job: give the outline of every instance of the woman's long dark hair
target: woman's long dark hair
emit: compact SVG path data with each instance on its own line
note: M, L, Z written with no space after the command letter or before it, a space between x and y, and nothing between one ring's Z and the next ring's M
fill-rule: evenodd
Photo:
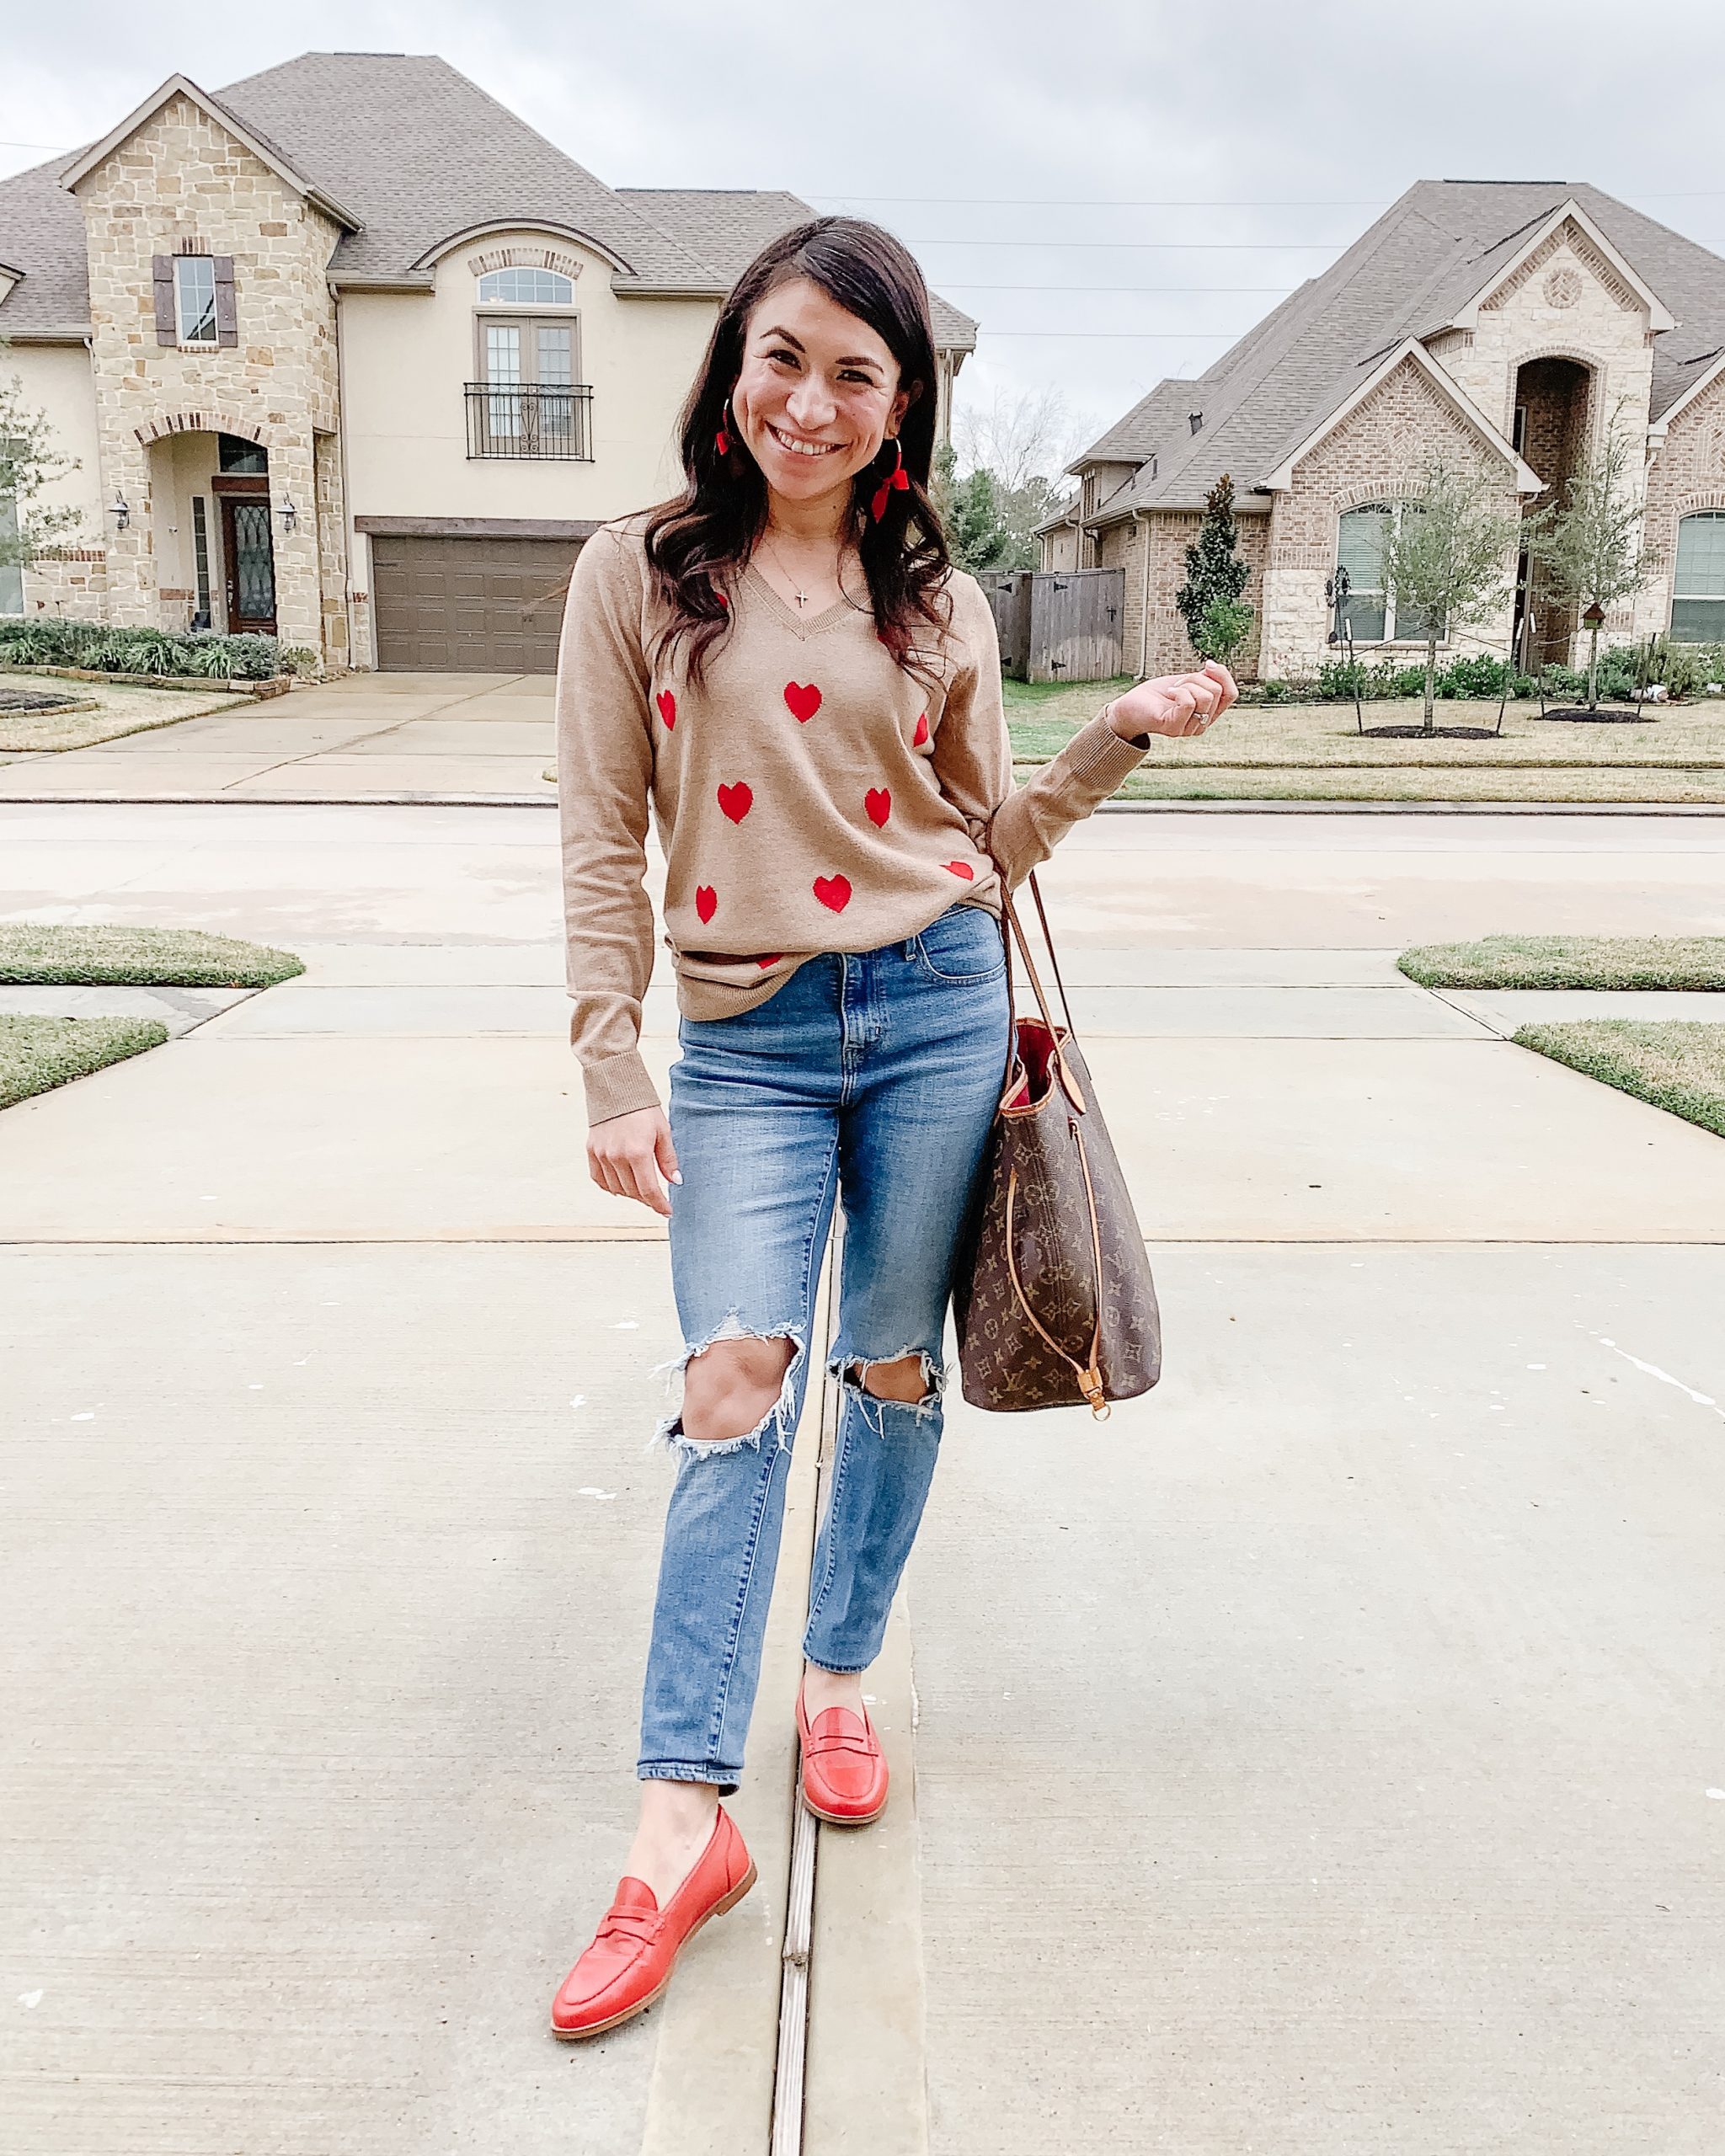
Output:
M680 420L680 446L686 483L681 494L651 511L644 537L646 556L670 618L660 641L660 655L685 643L686 672L698 682L710 648L725 634L729 618L722 591L748 560L766 524L768 490L760 468L730 426L728 453L716 446L729 398L741 371L749 317L766 294L793 278L804 277L879 335L900 367L900 387L911 398L897 438L910 487L889 488L884 517L874 520L870 503L896 460L885 451L853 479L851 539L860 556L880 638L897 663L917 670L912 654L919 628L943 629L947 614L938 595L950 567L945 541L928 493L937 423L936 368L927 286L915 259L891 234L866 221L827 216L796 227L767 244L739 279L723 307Z

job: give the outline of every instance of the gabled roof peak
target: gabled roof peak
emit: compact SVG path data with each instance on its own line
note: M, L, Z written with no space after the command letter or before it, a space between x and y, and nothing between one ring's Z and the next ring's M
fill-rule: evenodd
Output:
M183 97L238 140L288 185L353 233L364 231L363 221L346 210L292 165L285 153L226 105L183 74L175 73L98 141L75 157L60 173L60 184L72 191L160 109L175 99Z

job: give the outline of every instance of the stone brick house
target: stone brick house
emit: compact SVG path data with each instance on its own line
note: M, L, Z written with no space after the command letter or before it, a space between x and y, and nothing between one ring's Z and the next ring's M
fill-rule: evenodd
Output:
M1293 293L1200 377L1162 382L1074 462L1078 494L1042 531L1044 566L1124 568L1127 663L1152 672L1190 664L1191 650L1174 601L1207 492L1223 472L1231 476L1257 627L1243 670L1263 677L1309 678L1323 661L1334 622L1324 587L1339 562L1348 566L1356 648L1411 649L1381 586L1381 536L1409 481L1431 452L1471 463L1499 484L1504 509L1543 507L1573 472L1581 449L1613 424L1630 435L1657 571L1648 588L1607 621L1606 637L1619 642L1657 630L1688 641L1725 641L1725 261L1592 188L1565 183L1420 182L1324 273ZM1523 560L1498 619L1445 643L1452 655L1491 646L1527 664L1578 656L1581 625L1544 594Z
M600 522L661 497L675 483L674 421L726 289L765 240L814 212L788 192L610 189L437 57L312 52L211 94L177 75L95 143L0 184L0 371L16 375L77 467L52 490L83 513L72 542L21 571L0 568L0 615L51 611L125 625L258 629L318 652L327 665L537 670L553 664L561 586L579 543ZM975 324L936 300L942 424Z

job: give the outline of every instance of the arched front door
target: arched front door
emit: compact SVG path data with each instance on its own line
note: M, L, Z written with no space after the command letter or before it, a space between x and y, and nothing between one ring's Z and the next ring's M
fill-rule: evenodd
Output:
M270 510L267 478L252 481L243 492L238 490L241 483L231 478L218 482L228 633L276 633L276 606Z

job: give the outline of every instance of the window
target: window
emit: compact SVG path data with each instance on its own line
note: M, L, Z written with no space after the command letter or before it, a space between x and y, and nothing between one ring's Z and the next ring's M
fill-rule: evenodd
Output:
M0 494L0 617L20 616L24 613L22 568L19 562L6 558L10 550L6 542L16 541L19 532L16 500L8 494ZM0 438L0 453L8 461L21 455L25 446L21 441Z
M226 433L217 433L218 470L227 474L263 475L268 472L268 451L261 446Z
M7 558L6 542L16 540L18 529L15 502L9 497L0 497L0 617L21 616L24 612L22 570L20 563Z
M1343 514L1339 523L1338 566L1346 570L1350 582L1346 618L1354 642L1361 643L1399 641L1425 641L1429 631L1426 618L1407 607L1396 608L1386 590L1384 565L1385 540L1403 515L1420 513L1407 504L1370 504ZM1440 641L1445 632L1441 624L1437 630Z
M481 380L488 391L484 421L491 446L487 453L510 454L510 440L521 438L520 454L575 455L572 435L575 425L576 324L573 318L553 321L485 317L479 321Z
M1514 406L1512 426L1512 446L1517 455L1525 455L1528 415L1528 407L1523 403Z
M1679 527L1670 627L1672 641L1687 643L1725 642L1725 511L1710 511L1684 517Z
M478 280L478 298L480 304L497 303L531 307L573 305L574 284L569 276L542 269L509 268L485 274Z
M214 259L211 256L178 256L173 260L176 334L180 344L215 345L218 341Z
M575 381L575 323L571 319L544 321L485 318L480 323L481 375L487 383L512 387L534 384L553 389L571 387Z
M211 562L206 498L194 495L191 503L196 592L196 602L192 627L207 629L211 624Z

